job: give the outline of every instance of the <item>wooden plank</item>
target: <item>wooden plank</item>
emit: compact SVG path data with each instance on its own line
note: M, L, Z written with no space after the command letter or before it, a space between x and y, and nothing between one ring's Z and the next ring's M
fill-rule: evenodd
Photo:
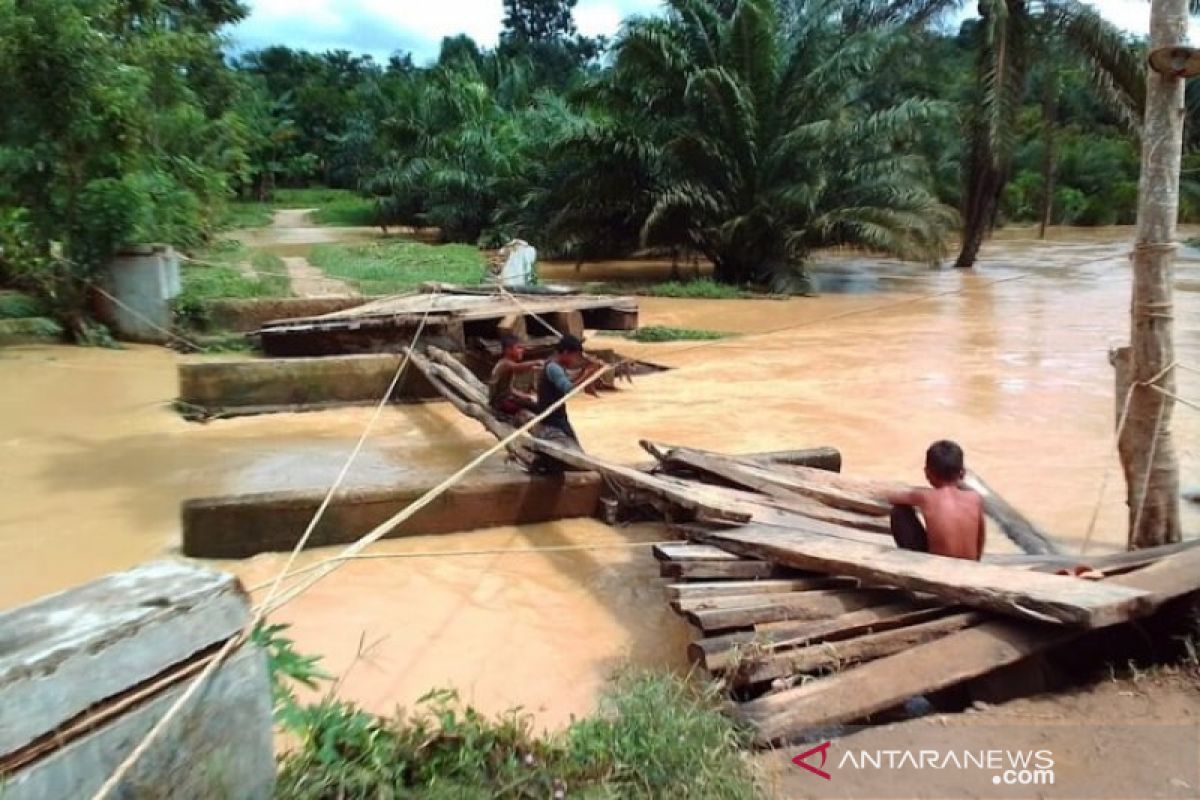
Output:
M977 473L969 472L963 483L966 487L978 493L983 500L985 514L995 521L1007 537L1026 553L1038 555L1055 555L1063 552L1061 547L1044 531L1035 525L989 486Z
M810 588L811 577L798 577L800 578L704 582L669 584L664 588L668 601L696 599L705 597L736 596L758 594L778 594Z
M695 472L716 478L735 487L761 493L774 499L781 506L800 515L842 526L878 533L890 534L889 522L867 515L833 507L811 498L786 484L795 483L785 475L777 476L768 468L758 464L744 464L733 458L679 447L662 452L648 442L643 442L643 448L661 458L661 467L670 473Z
M749 560L737 560L733 561L698 561L662 562L660 566L660 575L665 578L680 580L714 580L719 579L742 580L761 578L781 578L794 574L795 571L766 562Z
M945 614L946 608L941 606L918 606L908 602L869 607L826 620L770 623L755 626L753 632L739 632L706 638L690 644L688 650L690 659L705 666L710 672L721 672L734 660L734 651L752 642L759 648L768 651L848 638L862 634L888 630L924 621Z
M1070 577L1015 570L977 562L942 557L859 542L839 541L799 531L750 526L701 536L705 540L743 556L761 558L794 567L857 577L875 583L930 593L950 603L958 603L1020 617L1090 627L1102 627L1145 613L1147 592Z
M679 613L726 608L747 607L761 604L768 597L789 597L797 593L818 589L841 588L858 588L852 585L847 585L845 579L829 576L817 576L791 580L791 587L786 590L770 594L759 593L712 595L679 599L670 602L672 609Z
M898 653L915 646L941 638L951 633L982 623L986 617L982 612L960 612L927 621L838 641L815 644L795 649L777 650L760 656L752 645L746 650L747 662L730 664L728 680L735 686L766 682L799 674L836 669Z
M756 728L756 741L765 744L795 736L809 729L854 721L900 704L909 698L942 689L1080 637L1081 629L1036 624L1017 620L995 620L866 664L838 675L742 704L737 714ZM1194 548L1163 559L1139 571L1107 579L1104 583L1150 593L1149 610L1173 599L1200 590L1200 548Z
M840 451L836 448L828 446L732 455L645 440L640 440L638 444L660 462L669 459L672 451L683 450L729 459L737 459L768 467L779 465L806 466L837 473L841 471L842 459Z
M654 546L651 551L655 558L661 561L710 560L728 561L733 560L740 560L742 558L712 545L681 543L659 544Z
M720 631L752 626L761 623L788 620L804 620L825 619L870 606L896 599L895 591L884 589L830 589L798 592L781 595L759 595L759 602L753 605L717 608L686 612L685 617L693 624L705 631Z

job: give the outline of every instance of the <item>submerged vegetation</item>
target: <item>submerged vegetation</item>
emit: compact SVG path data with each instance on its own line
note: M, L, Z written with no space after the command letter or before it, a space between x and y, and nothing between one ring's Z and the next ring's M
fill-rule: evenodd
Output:
M312 689L327 678L313 657L298 655L285 635L286 626L259 627L253 639L268 652L277 724L299 744L281 756L276 796L290 800L324 800L328 798L527 798L531 800L558 797L629 798L721 798L725 800L750 800L761 796L749 759L742 753L748 739L721 710L720 689L671 674L623 670L614 677L594 715L573 721L563 732L536 734L531 717L516 710L491 718L462 703L453 691L430 691L413 710L382 719L330 694L312 703L299 702L291 684L298 682Z
M693 341L716 340L727 338L733 334L710 330L681 328L665 326L645 326L624 334L625 338L644 343L658 343L680 341Z

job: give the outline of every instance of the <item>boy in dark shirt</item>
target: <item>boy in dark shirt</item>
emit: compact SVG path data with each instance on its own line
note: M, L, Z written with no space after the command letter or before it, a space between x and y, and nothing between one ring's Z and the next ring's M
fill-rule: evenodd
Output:
M889 492L887 498L894 506L891 516L891 530L897 545L901 548L950 557L979 560L983 554L985 531L982 498L975 492L959 486L965 476L964 457L961 447L954 442L942 440L931 444L926 453L925 475L932 488ZM923 526L916 513L918 509L925 520Z

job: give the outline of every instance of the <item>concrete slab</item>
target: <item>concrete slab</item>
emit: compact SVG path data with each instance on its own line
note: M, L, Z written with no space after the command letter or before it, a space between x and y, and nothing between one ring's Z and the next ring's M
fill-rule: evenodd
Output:
M472 476L456 485L391 533L390 537L458 532L505 525L528 524L597 515L604 486L602 478L594 473L570 473L560 476L532 477L516 470L506 473ZM292 550L323 498L323 490L276 492L188 500L182 507L183 550L186 555L207 558L242 558L265 552ZM343 490L331 504L310 540L310 547L350 543L415 501L439 481L430 479L396 486Z

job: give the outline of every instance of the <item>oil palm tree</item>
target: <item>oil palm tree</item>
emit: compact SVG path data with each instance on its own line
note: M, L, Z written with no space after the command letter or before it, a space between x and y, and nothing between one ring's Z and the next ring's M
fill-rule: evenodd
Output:
M1075 0L979 0L980 23L976 29L978 64L975 92L965 115L970 143L963 164L965 182L962 213L962 245L955 267L966 268L973 266L982 243L995 224L1000 197L1009 178L1019 109L1026 91L1029 70L1036 53L1053 53L1055 62L1084 68L1099 98L1133 129L1137 127L1144 98L1144 70L1137 52L1124 35L1089 6Z
M715 279L729 283L760 283L782 290L796 287L808 255L818 247L853 246L915 259L936 260L956 216L929 191L924 160L905 152L916 127L946 109L934 102L913 99L878 108L863 102L865 81L889 44L890 27L850 28L843 22L843 4L830 0L793 1L782 16L775 0L669 0L666 17L628 23L615 45L615 63L607 93L625 135L609 135L607 142L621 150L592 163L600 171L618 159L652 172L650 189L629 201L646 209L639 229L642 244L699 252L713 262ZM649 140L631 141L630 131L642 133Z

